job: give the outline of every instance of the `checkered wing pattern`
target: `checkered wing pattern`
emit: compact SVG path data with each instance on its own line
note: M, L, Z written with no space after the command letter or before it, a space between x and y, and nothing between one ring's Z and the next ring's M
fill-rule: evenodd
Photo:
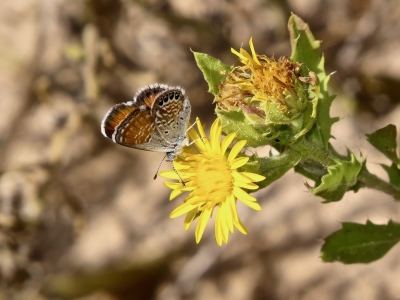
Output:
M190 116L190 107L189 100L185 97L184 92L181 88L176 88L161 92L154 103L152 109L152 113L155 117L155 122L156 128L164 139L176 145L186 137L186 131Z

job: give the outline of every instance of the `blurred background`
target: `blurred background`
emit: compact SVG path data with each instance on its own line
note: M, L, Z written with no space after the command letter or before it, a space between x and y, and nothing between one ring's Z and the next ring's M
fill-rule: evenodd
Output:
M277 57L290 54L287 21L292 11L308 22L317 39L321 39L328 73L335 72L331 81L331 93L338 95L331 112L343 119L333 127L334 145L344 153L347 148L368 158L370 170L384 177L378 164L388 162L366 143L364 135L390 123L400 126L400 2L395 0L286 0L222 0L3 0L0 14L0 299L69 299L92 300L147 299L278 299L400 299L400 247L396 246L382 260L366 265L324 264L318 257L323 238L339 228L342 221L385 223L390 219L400 221L400 207L389 196L371 190L349 193L339 203L321 204L322 199L307 194L304 177L291 171L280 180L256 194L263 209L260 213L239 205L239 215L251 234L245 236L237 232L231 236L228 245L219 248L215 243L212 219L200 244L196 246L193 228L186 233L183 228L183 218L169 219L170 212L181 203L182 198L169 202L169 190L163 186L161 177L154 181L153 176L164 154L140 151L116 145L100 134L100 123L105 113L114 104L131 100L139 87L156 82L184 86L191 101L193 121L197 115L209 126L215 118L211 95L190 50L211 54L229 65L238 63L229 48L247 47L252 36L257 52ZM168 162L161 169L170 169Z

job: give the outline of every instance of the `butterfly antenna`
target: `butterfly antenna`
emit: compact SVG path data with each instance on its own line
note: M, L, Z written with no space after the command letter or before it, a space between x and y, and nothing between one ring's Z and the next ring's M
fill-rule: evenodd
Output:
M163 162L167 156L168 155L165 155L159 165L155 174L153 178L155 180L158 176L159 171Z

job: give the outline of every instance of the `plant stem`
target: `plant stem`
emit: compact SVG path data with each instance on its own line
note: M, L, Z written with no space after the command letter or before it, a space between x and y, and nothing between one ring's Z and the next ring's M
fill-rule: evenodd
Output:
M328 167L336 164L335 159L344 159L340 157L336 157L332 152L323 150L312 143L303 138L291 145L293 149L297 150L302 155L302 161L308 160L323 166ZM400 188L391 184L381 179L375 175L370 173L364 165L361 169L356 180L364 187L373 189L378 190L391 196L396 200L400 200ZM320 178L320 174L313 174ZM319 168L315 168L315 170L320 170L320 166ZM312 172L312 168L307 170Z
M368 172L368 170L364 167L363 167L360 172L357 179L363 186L369 188L378 190L387 194L393 197L397 200L400 200L400 188L397 187L381 179L375 175Z
M302 160L306 160L308 159L316 162L326 167L336 164L333 155L328 151L326 151L318 147L312 143L308 142L305 138L302 138L297 141L291 145L292 148L300 152L302 156Z

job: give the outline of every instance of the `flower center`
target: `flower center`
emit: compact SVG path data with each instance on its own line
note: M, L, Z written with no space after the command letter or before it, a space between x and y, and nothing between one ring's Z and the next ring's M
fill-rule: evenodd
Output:
M226 197L232 193L233 183L233 178L231 174L230 166L226 158L213 154L201 154L197 156L195 164L191 164L195 171L196 176L191 179L192 183L196 188L194 192L197 195L201 195L201 201L206 203L202 208L203 210L211 208L217 205L226 199Z

